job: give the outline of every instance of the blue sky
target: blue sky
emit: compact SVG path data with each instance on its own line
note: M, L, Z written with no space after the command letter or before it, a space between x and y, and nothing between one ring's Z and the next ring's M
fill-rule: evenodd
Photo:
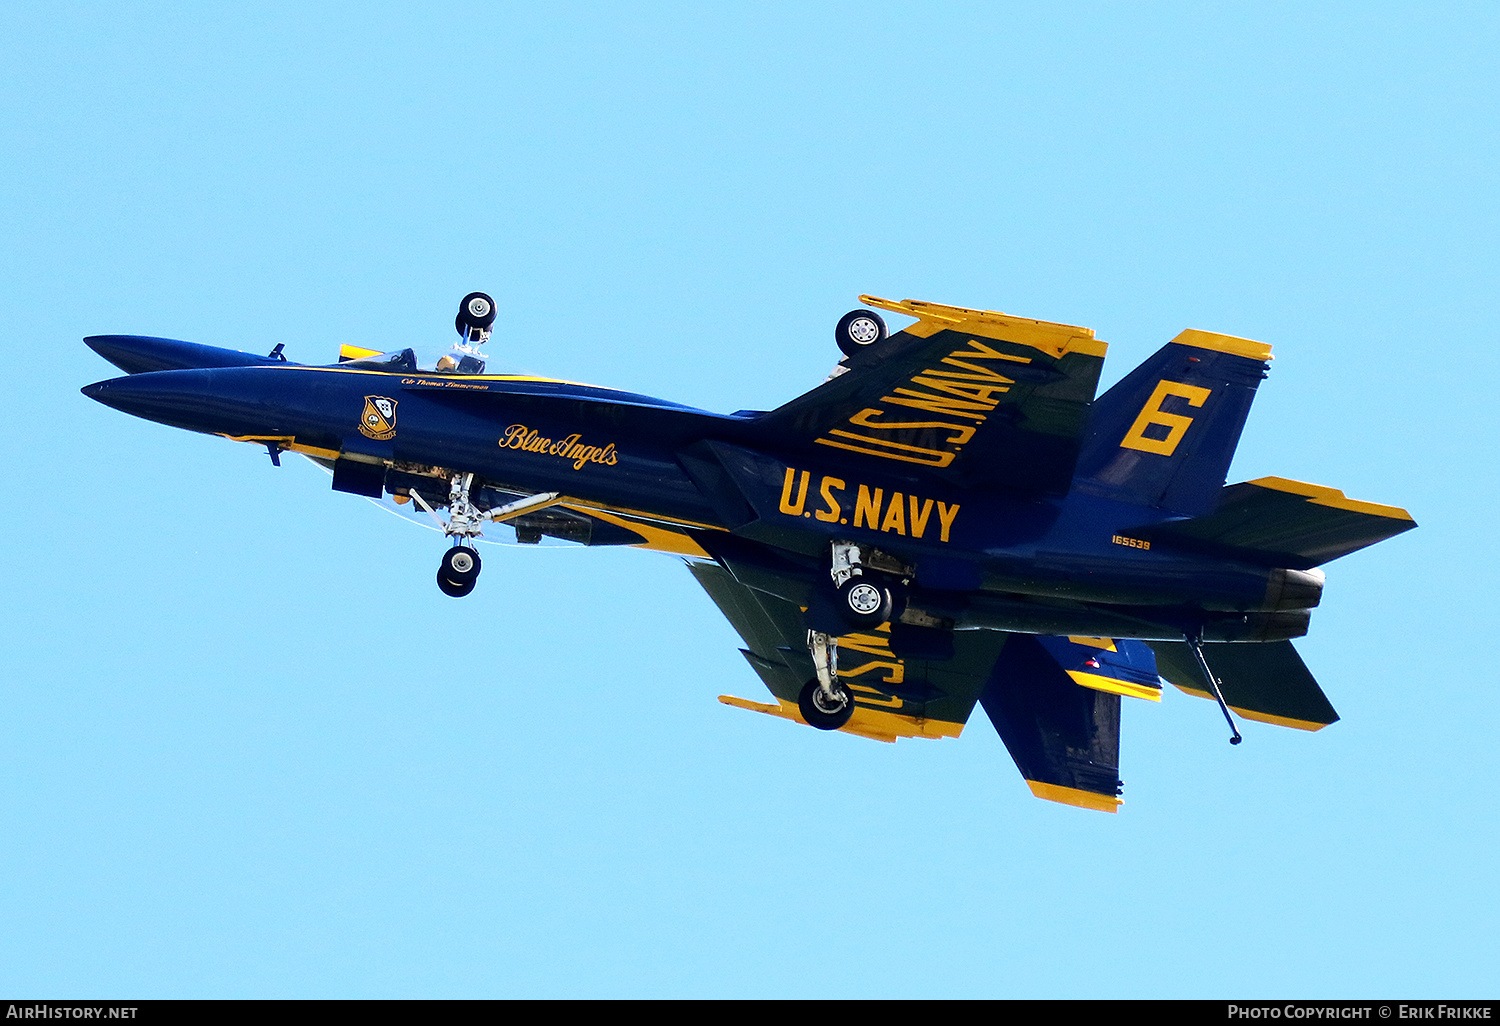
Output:
M10 358L0 397L10 471L0 579L0 993L41 997L326 996L1493 997L1497 988L1495 566L1497 51L1500 21L1492 5L1264 4L105 5L46 3L0 9L0 340ZM1421 529L1337 562L1302 652L1344 720L1314 736L1250 723L1234 749L1213 706L1177 693L1124 712L1125 807L1112 818L1034 800L982 716L957 740L878 743L820 733L719 705L717 694L763 695L728 626L675 559L641 552L492 546L475 595L454 603L432 584L442 540L341 493L313 465L123 417L77 394L113 371L79 342L88 333L144 333L330 361L341 342L441 352L460 295L489 290L502 306L491 365L611 385L711 409L770 408L816 385L836 358L830 329L861 293L933 300L1091 326L1111 347L1108 383L1188 326L1265 340L1277 351L1230 477L1291 476L1411 510Z

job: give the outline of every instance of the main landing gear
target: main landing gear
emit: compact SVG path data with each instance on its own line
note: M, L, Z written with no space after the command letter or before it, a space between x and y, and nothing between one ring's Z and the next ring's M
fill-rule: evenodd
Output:
M854 710L854 698L848 686L838 679L837 660L837 640L828 634L810 630L806 639L814 662L816 677L805 684L799 695L798 704L803 718L809 725L822 730L837 730L849 722Z
M912 571L879 552L866 552L852 543L834 542L831 551L830 574L835 591L838 616L853 630L871 630L900 616L906 604L906 587ZM809 725L825 730L837 730L848 723L856 707L852 691L838 676L837 637L818 630L808 630L807 642L817 676L804 685L798 697L799 712Z
M873 565L880 553L867 554L859 546L848 543L833 542L830 575L837 593L837 608L840 616L852 629L869 630L899 617L906 604L906 584L910 577L908 569L885 557L879 571Z
M843 316L836 326L835 339L839 348L846 356L851 357L888 337L888 329L883 319L877 314L868 310L854 310Z

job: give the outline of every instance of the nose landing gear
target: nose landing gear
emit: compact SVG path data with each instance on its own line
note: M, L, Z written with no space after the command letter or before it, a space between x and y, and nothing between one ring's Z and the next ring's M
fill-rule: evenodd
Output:
M437 584L445 595L457 598L466 596L474 589L481 567L481 559L473 543L481 537L484 524L506 521L554 504L561 496L555 492L540 493L522 498L499 507L483 511L472 502L470 495L475 475L454 473L451 478L446 521L414 489L410 495L454 543L444 556L437 573Z
M852 691L838 678L837 655L837 639L825 633L809 630L807 640L817 676L802 687L797 704L803 718L809 725L822 730L836 730L848 723L853 714L855 706Z

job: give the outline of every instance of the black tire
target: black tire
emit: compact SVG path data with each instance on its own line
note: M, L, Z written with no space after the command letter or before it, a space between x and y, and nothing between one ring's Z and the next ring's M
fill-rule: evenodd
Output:
M481 292L474 292L465 296L460 305L458 322L468 327L487 329L491 326L496 318L496 310L494 300L489 296Z
M844 354L851 357L886 339L888 335L887 325L879 315L869 310L855 310L848 313L841 318L836 327L835 337L837 345Z
M891 589L870 576L853 576L838 588L838 608L841 618L852 627L859 629L874 628L891 619L893 602Z
M905 611L909 600L909 592L907 587L898 582L888 584L887 589L891 602L888 612L888 620L893 623L898 620Z
M441 570L437 574L437 583L440 590L449 597L460 598L466 596L473 591L476 582L473 578L464 583L455 582L444 576Z
M840 680L835 682L834 691L840 702L839 707L832 709L825 708L821 698L818 681L814 679L805 684L799 695L798 703L803 719L810 725L821 730L837 730L847 724L852 716L855 706L852 693Z
M478 552L471 548L456 546L451 548L444 554L438 575L457 584L472 584L477 578L481 569L481 562Z

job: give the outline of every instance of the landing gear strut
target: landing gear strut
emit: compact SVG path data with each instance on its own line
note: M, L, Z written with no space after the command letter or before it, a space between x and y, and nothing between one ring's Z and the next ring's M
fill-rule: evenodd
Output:
M872 629L899 616L905 604L904 586L884 574L872 572L865 554L858 545L842 542L833 542L830 575L837 593L837 607L841 618L853 628L860 630Z
M837 677L837 639L819 631L808 631L807 641L814 663L816 677L805 684L799 695L798 703L803 719L811 726L824 730L836 730L844 726L851 718L854 710L853 692Z

